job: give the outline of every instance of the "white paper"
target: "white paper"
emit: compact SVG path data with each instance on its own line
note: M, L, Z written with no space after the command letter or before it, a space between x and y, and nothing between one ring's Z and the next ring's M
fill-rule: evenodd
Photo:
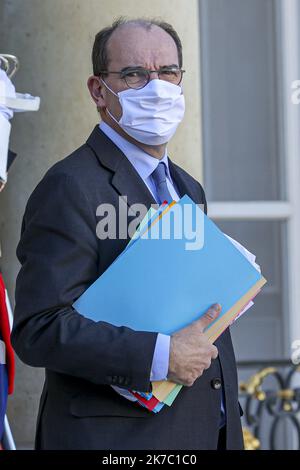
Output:
M255 262L256 256L248 250L241 244L237 241L228 235L224 233L226 236L234 245L248 260L260 273L262 271L261 270L260 266L256 263ZM251 300L244 308L235 318L232 322L231 324L235 322L242 315L252 306L254 305L254 302Z

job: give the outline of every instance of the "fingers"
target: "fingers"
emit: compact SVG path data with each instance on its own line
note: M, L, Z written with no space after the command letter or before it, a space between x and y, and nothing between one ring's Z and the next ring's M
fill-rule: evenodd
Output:
M212 359L217 359L218 355L218 350L216 346L212 345Z
M216 319L219 315L221 310L221 305L217 303L215 304L214 304L207 310L205 314L200 317L200 319L196 320L196 321L203 332L212 322L216 320Z
M213 345L211 345L209 351L208 350L208 355L205 366L204 367L205 370L209 369L209 368L211 365L211 361L216 359L218 356L218 349Z

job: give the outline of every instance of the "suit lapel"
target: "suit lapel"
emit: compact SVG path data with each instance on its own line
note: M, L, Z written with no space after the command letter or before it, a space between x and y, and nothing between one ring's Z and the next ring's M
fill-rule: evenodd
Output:
M127 203L129 207L136 203L141 203L145 205L149 209L152 204L157 205L156 201L149 190L146 184L126 157L127 156L123 156L123 160L118 167L112 179L111 184L117 191L120 195L127 196Z
M179 192L179 194L180 198L187 194L191 197L190 191L188 185L188 184L181 175L177 169L174 163L168 157L170 174L171 176L173 181L176 185Z
M93 150L97 158L102 165L110 170L113 174L111 181L112 186L116 189L120 196L127 197L127 204L130 208L131 204L141 203L150 208L151 204L157 204L154 198L146 185L135 169L123 153L100 129L97 124L92 132L87 141L87 145ZM197 203L197 194L195 188L181 170L169 159L169 167L171 176L178 189L180 198L186 194L190 196Z
M199 187L197 183L193 180L191 176L187 174L179 167L175 164L169 159L169 167L171 176L176 185L178 189L180 198L184 196L184 195L188 195L195 203L200 204L204 202L199 199Z
M112 186L116 189L120 196L127 197L127 204L129 207L133 204L137 203L141 203L150 208L151 204L157 204L154 198L143 180L130 162L117 146L101 131L97 124L87 141L87 143L92 149L96 155L101 165L109 169L113 174L111 181Z

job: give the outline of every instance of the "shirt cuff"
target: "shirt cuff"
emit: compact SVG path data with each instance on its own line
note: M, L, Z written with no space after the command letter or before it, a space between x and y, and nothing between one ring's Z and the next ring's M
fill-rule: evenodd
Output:
M152 366L150 376L150 382L155 381L166 380L167 378L169 364L170 342L171 337L167 335L161 334L159 333L157 337L152 363Z

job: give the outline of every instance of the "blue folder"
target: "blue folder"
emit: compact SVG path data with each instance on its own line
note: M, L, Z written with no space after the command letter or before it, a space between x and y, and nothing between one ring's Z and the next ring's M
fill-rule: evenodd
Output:
M161 237L162 226L157 222L149 228L148 238L139 237L74 303L73 307L82 315L95 321L104 321L117 326L126 326L138 331L148 331L172 334L203 315L212 304L218 302L222 307L220 318L244 296L252 288L261 280L262 276L221 231L186 194L167 213L172 221L179 217L179 209L184 210L186 206L190 206L194 227L198 231L203 229L204 241L202 248L195 250L186 250L187 244L192 242L185 236L176 239L175 228L171 226L171 236L169 240ZM178 225L185 223L183 219ZM160 220L166 218L165 214Z

